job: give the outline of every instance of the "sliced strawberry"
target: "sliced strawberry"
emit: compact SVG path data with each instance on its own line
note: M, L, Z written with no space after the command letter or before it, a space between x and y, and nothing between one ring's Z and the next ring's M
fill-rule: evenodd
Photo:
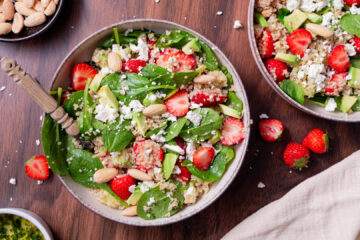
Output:
M262 36L259 42L259 46L258 47L260 55L262 59L267 59L271 57L275 51L274 45L274 41L271 32L268 30L264 30L262 34Z
M283 132L284 128L282 122L276 119L268 119L264 120L261 120L259 123L259 127L260 133L263 139L270 142L277 141L275 140L279 139Z
M201 104L202 107L208 107L215 106L224 102L227 100L227 95L225 94L221 95L217 93L208 92L206 91L198 90L192 98L191 101L197 104Z
M296 30L289 35L286 40L290 50L293 54L298 56L302 57L304 56L307 49L312 40L312 36L310 32L304 29L300 29L302 28Z
M354 37L351 41L355 48L358 53L360 53L360 38L356 36L354 36Z
M35 156L33 157L25 163L25 171L28 176L29 177L33 179L40 180L46 180L49 176L49 168L47 160L45 156Z
M213 160L215 155L215 150L211 147L202 147L194 153L193 158L193 162L195 166L199 169L203 171L207 170L209 166Z
M116 177L110 181L110 186L113 191L122 199L124 200L128 199L131 194L130 190L129 192L129 187L133 185L136 185L136 180L128 174L122 176Z
M270 74L276 82L280 82L286 79L289 73L288 72L287 65L284 63L278 60L274 59L269 59L264 62L265 66Z
M346 73L340 73L334 74L331 80L325 87L325 94L328 95L332 96L336 96L343 90L345 86L347 81L346 78L348 74L348 73L344 72Z
M329 147L329 141L328 136L325 132L320 129L313 129L304 139L302 144L308 148L315 153L322 154L327 152Z
M239 119L232 117L228 117L224 122L221 132L221 141L220 139L221 144L226 145L232 145L236 144L244 139L245 133L244 126L243 122Z
M160 167L163 160L163 151L160 145L152 140L148 139L149 140L141 140L135 143L133 150L133 151L135 155L135 162L139 170L146 171L151 169L154 167Z
M166 48L160 55L156 62L157 65L174 72L181 72L188 71L192 70L196 63L196 59L193 56L185 54L185 53L178 49L172 48Z
M179 160L176 164L179 168L181 172L178 174L177 175L178 179L179 177L183 182L188 183L186 182L190 181L191 177L191 173L190 172L187 168L188 167L182 166L180 161Z
M154 41L148 40L148 44L151 44L149 45L154 46L156 43L156 41Z
M344 1L347 5L351 7L351 6L355 4L355 6L356 6L360 5L360 0L344 0Z
M123 63L122 67L122 71L125 72L139 73L142 69L143 68L146 66L146 62L142 60L136 59L132 59L134 60L130 60L124 63Z
M330 67L332 67L336 72L341 73L347 71L350 65L350 59L344 45L337 45L331 52L328 60Z
M310 154L309 150L303 145L302 144L294 143L289 143L286 147L283 156L284 161L290 168L297 169L301 171L303 167L307 167L308 161L309 163Z
M86 83L89 78L93 79L98 72L92 67L89 65L85 63L79 63L74 66L72 70L72 86L75 91L84 90L86 85Z
M177 92L165 101L165 103L168 112L177 117L180 117L186 115L189 109L189 99L188 94L186 90L181 90Z

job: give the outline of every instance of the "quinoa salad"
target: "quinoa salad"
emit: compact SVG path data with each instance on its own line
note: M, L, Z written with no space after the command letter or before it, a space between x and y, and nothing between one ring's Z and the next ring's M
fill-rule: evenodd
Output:
M269 73L283 91L294 100L301 104L309 102L323 106L327 112L341 111L346 114L360 111L360 0L255 0L254 31L259 53Z
M234 145L242 142L245 137L242 100L236 95L232 77L225 66L221 66L211 48L199 39L184 31L174 30L160 34L145 30L128 30L120 33L115 27L111 36L95 49L89 62L82 62L74 65L71 73L72 87L50 92L55 95L67 114L77 120L80 133L77 137L68 136L49 115L45 116L42 132L42 145L50 168L55 173L61 175L70 175L74 181L90 189L96 199L102 203L115 209L122 209L121 214L125 216L138 216L147 220L170 217L188 205L195 204L201 196L208 192L212 183L218 181L224 174L228 165L235 157Z

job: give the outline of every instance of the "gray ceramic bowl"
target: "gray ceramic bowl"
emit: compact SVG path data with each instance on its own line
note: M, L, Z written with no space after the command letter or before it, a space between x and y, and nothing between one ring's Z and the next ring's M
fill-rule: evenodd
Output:
M307 102L303 105L300 104L291 98L284 92L280 88L277 83L273 80L271 76L268 72L259 54L254 33L254 10L255 0L250 0L248 12L248 35L251 49L256 63L260 71L265 79L272 88L284 99L289 103L302 111L315 116L318 117L330 120L346 122L360 122L360 112L353 113L349 114L345 114L339 111L331 112L327 112L324 107L318 105L313 103Z
M219 49L215 45L195 31L175 23L162 20L144 19L136 19L122 22L106 27L94 33L78 44L66 57L57 70L53 78L53 83L51 89L54 90L60 87L69 87L71 84L71 69L77 63L89 60L95 48L106 39L111 36L113 27L117 27L120 31L124 31L130 28L135 29L146 28L162 34L166 30L180 29L189 32L203 41L212 47L221 64L227 67L229 71L233 76L237 94L242 100L244 104L244 116L243 120L246 127L246 136L242 143L238 144L236 148L236 157L230 164L226 172L222 178L211 186L209 193L205 194L196 204L186 207L175 215L168 218L149 220L144 220L138 217L126 217L121 215L121 210L116 210L106 206L97 201L88 189L74 182L70 176L61 177L61 180L65 186L72 194L76 198L84 205L96 213L115 221L126 224L141 226L156 226L169 224L183 220L201 211L215 201L227 188L235 177L243 161L246 151L250 134L250 115L248 102L245 91L239 76L231 63Z

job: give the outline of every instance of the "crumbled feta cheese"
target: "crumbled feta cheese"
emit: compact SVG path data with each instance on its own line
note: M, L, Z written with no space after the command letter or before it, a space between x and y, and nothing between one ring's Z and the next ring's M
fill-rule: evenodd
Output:
M263 182L259 182L257 186L257 188L265 188L266 186Z
M259 115L259 118L262 119L268 119L269 117L267 114L263 113Z
M162 128L157 134L154 134L150 136L151 139L157 142L162 143L166 141L164 136L163 136L165 132Z
M154 94L153 94L148 97L148 98L151 103L155 102L157 100L157 96Z
M38 138L35 142L38 147L40 144L40 140Z
M331 27L334 21L335 21L334 15L331 11L323 15L322 25L327 27Z
M191 111L189 111L186 116L187 119L191 121L194 125L195 126L199 126L201 122L202 118L202 117L203 116L198 113Z
M351 44L345 44L345 48L347 52L349 55L349 56L353 56L356 55L357 52L356 51L353 45Z
M345 80L349 81L350 80L352 79L352 74L350 73L346 76Z
M137 59L145 61L148 61L149 59L149 48L145 39L144 40L144 35L142 35L138 37L138 45L130 44L130 48L133 52L138 53L138 55Z
M177 117L173 115L168 112L165 113L161 115L163 118L164 118L173 122L177 121Z
M16 179L14 178L10 178L9 183L13 185L16 185Z
M37 184L39 185L43 184L43 180L37 180Z
M4 91L6 88L7 87L3 86L0 88L0 92Z
M118 110L113 108L106 104L105 105L101 99L100 98L99 103L95 108L95 119L105 122L109 121L110 122L114 122L119 115Z
M155 185L153 181L144 181L140 186L140 190L143 194L144 193L154 187L155 187Z
M335 98L330 98L327 103L325 107L325 110L329 112L331 112L335 111L336 107L337 109L337 104L334 99Z
M238 29L243 28L243 26L240 21L241 20L235 20L234 23L233 27L234 29Z
M198 194L195 188L191 185L184 193L185 202L190 203L194 203L196 200L196 198Z
M202 104L197 104L193 102L191 102L190 105L190 109L194 109L201 108Z
M166 150L167 149L177 153L181 155L184 155L185 154L184 150L180 147L176 145L172 145L166 144L163 146Z
M191 161L193 161L193 155L196 151L196 145L193 143L187 143L186 150L186 158Z
M173 170L173 174L180 174L181 173L181 169L176 165L175 165Z
M114 71L107 67L103 67L100 71L100 73L105 74L110 74L114 73Z
M124 105L120 107L120 111L124 119L132 119L131 108L125 105Z
M128 190L132 193L135 191L136 185L134 184L135 185L131 185Z
M112 47L112 52L114 52L120 55L123 60L128 61L131 57L131 55L130 51L125 51L121 46L117 44L113 44Z
M360 16L360 8L358 8L357 9L356 4L353 4L350 9L351 14L355 15L359 14Z
M343 0L333 0L333 5L335 9L340 10L344 7L344 3Z
M319 11L330 4L330 0L324 0L320 1L312 0L302 0L301 2L300 9L305 12L310 12Z
M153 170L154 174L158 174L162 172L162 169L157 167L154 167Z
M129 103L129 107L133 109L133 111L138 112L143 112L141 111L145 108L144 107L139 100L133 100Z
M223 12L222 11L218 11L217 14L219 16L223 14Z
M156 202L154 197L151 197L147 203L148 206L150 206Z
M300 0L288 0L286 6L287 9L291 11L293 11L300 6Z

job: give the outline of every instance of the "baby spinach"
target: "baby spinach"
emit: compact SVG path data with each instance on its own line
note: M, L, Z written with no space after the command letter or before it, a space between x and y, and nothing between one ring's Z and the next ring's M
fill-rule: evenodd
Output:
M300 86L295 82L291 80L285 80L280 83L280 88L289 96L296 101L301 104L304 104L304 95Z
M222 177L226 169L226 165L233 159L235 155L234 151L231 147L222 145L220 151L216 156L206 171L203 171L197 168L191 161L187 160L185 160L181 165L187 167L190 172L195 176L204 181L208 182L212 182L216 181Z
M127 120L122 123L117 122L115 123L108 123L104 129L103 133L103 140L106 150L111 151L109 152L119 151L123 149L128 146L132 139L133 135L131 131L126 129L126 127L130 125L132 121L128 120Z
M100 188L105 190L124 206L126 207L130 206L126 202L117 196L110 188L109 184L105 183L97 183L93 181L93 176L96 171L100 169L104 168L101 162L98 158L93 158L91 153L84 150L78 149L74 149L69 151L67 156L70 161L69 168L72 179L76 182L86 187L91 188Z
M149 220L153 219L166 217L169 215L173 215L181 209L184 201L184 197L182 193L183 189L180 183L176 181L172 183L177 184L177 189L172 195L170 199L170 190L163 190L165 191L160 190L160 186L151 189L143 194L139 200L137 206L137 212L138 216L144 219ZM172 202L172 199L176 199L178 203L177 207L173 207L169 212L169 208ZM151 201L151 199L156 201L148 206Z
M326 7L317 12L317 14L322 15L323 15L330 11L331 9L331 7L327 6Z
M228 83L227 81L228 87L229 89L233 83L233 78L229 71L228 71L227 67L223 66L221 66L220 69L225 75L227 77Z
M344 15L343 15L340 21L340 25L343 30L349 33L357 36L360 37L360 15L346 14Z
M141 31L143 30L135 30L131 32L128 32L125 36L125 33L119 33L117 29L115 34L115 29L113 29L113 34L111 38L105 40L99 47L103 49L107 49L112 47L113 44L128 44L132 43L133 44L137 44L138 40L137 40L140 35L145 33L149 33L152 31L147 30Z
M152 135L156 135L158 133L162 130L164 130L168 127L168 123L167 122L165 123L161 126L157 128L151 130L146 133L145 136L146 138L150 138Z
M353 57L355 58L351 58L350 62L352 67L357 68L359 68L360 70L360 57Z
M160 36L157 41L156 46L160 48L174 47L175 48L181 49L182 47L183 46L194 38L194 36L184 31L178 30L173 30L169 32L167 32L165 33Z
M307 99L307 101L317 104L321 106L325 107L326 104L328 100L328 97L326 96L324 96L320 94L315 94L314 97Z
M236 110L241 113L243 109L243 104L242 100L238 97L237 97L236 93L231 91L231 92L228 93L228 98L225 104L230 107Z
M216 57L214 53L210 47L208 45L201 41L199 41L202 51L200 54L200 55L203 59L203 64L211 71L218 69L218 62Z
M166 129L167 134L165 136L165 140L168 141L172 140L173 139L179 135L185 124L188 120L184 117L183 117L174 122L172 122L170 126Z
M82 89L81 91L73 92L65 101L63 107L66 112L72 117L74 118L78 117L76 115L77 112L81 112L80 106L84 101L83 102L84 96L84 92ZM88 105L92 105L93 103L93 101L89 94L88 93L87 102L88 100Z
M191 123L188 127L184 129L180 132L180 136L185 140L197 142L209 139L213 134L211 132L220 128L221 128L222 124L222 120L218 113L212 109L210 108L199 108L195 110L194 111L194 112L199 114L203 117L199 126L195 126Z
M287 9L285 8L282 8L278 10L277 15L278 20L283 24L284 24L284 18L292 13Z
M114 43L115 45L115 39L113 35L111 38L105 40L100 46L100 48L106 49L111 48Z
M360 96L358 96L358 98L354 105L352 107L352 111L356 112L360 112Z

